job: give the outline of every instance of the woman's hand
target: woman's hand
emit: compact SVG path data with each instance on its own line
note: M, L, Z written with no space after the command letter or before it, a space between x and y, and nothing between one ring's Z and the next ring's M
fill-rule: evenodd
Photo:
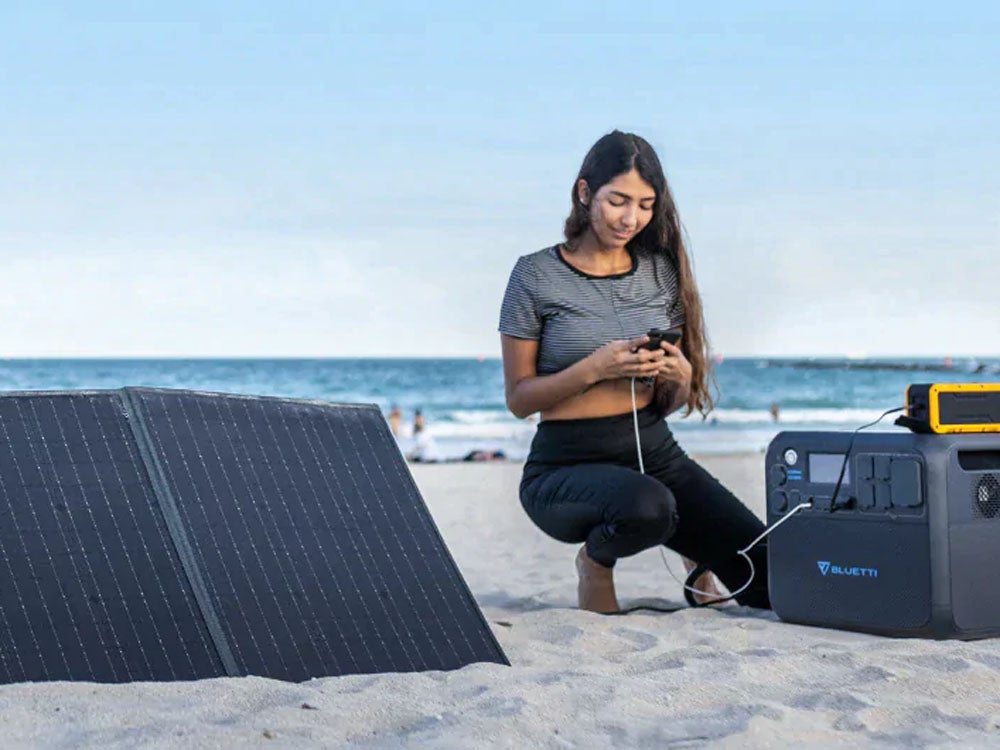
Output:
M656 376L660 371L667 356L663 350L650 350L641 348L650 338L646 335L634 339L612 341L591 354L588 358L593 369L595 382L621 378L643 378Z
M668 383L675 389L680 388L686 390L690 387L692 372L692 366L679 347L662 340L660 346L666 354L657 373L657 385Z
M666 355L657 374L655 385L654 400L664 417L675 411L685 403L689 397L692 372L692 366L678 346L662 341L661 347Z

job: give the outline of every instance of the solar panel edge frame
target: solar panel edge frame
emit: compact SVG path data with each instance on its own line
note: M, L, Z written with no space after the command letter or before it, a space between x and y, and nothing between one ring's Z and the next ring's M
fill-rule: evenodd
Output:
M57 389L35 390L18 390L4 391L0 390L0 397L34 397L57 396L99 396L119 393L116 389L92 389Z
M276 396L201 390L177 388L168 388L145 386L126 386L123 390L131 393L189 395L255 401L278 402L285 404L293 404L313 406L324 408L335 407L362 410L378 409L377 404L369 403L332 402L319 399L310 399Z
M134 399L128 387L115 392L121 400L127 422L135 439L141 459L146 469L154 496L161 511L167 530L218 655L228 676L235 677L246 676L240 671L207 590L201 570L197 566L193 551L174 499L167 484L159 458L154 449L138 399Z
M346 404L317 400L287 398L275 396L262 396L181 389L146 387L129 387L124 389L127 393L166 393L175 395L184 394L214 397L224 397L256 401L260 400L283 403L305 404L326 409L337 408L351 408L361 411L377 413L379 419L375 421L378 428L392 443L396 443L377 404ZM423 497L407 463L400 453L406 479L425 513L431 530L441 547L461 587L461 591L487 633L500 661L496 662L504 666L511 666L508 659L452 555Z

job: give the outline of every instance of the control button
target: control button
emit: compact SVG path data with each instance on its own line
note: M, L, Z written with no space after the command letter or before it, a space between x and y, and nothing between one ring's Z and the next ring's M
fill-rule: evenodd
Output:
M780 490L776 490L771 493L771 510L776 513L783 513L787 508L788 499L785 492Z
M865 482L860 482L858 486L858 507L864 509L869 509L875 507L875 485L869 481Z
M874 477L881 480L886 480L890 479L890 457L885 455L874 455Z
M789 466L793 466L797 463L798 459L798 454L795 450L790 448L785 451L783 455L785 463Z
M888 483L880 482L875 485L875 504L877 509L887 509L891 507L891 497L889 485Z
M777 464L770 467L770 480L772 485L777 486L783 486L787 480L787 472L784 466Z
M891 463L890 497L893 505L903 507L919 507L922 503L920 464L913 458L894 458Z
M856 467L857 475L861 480L870 479L874 476L873 471L873 457L869 454L862 454L857 457L856 462Z

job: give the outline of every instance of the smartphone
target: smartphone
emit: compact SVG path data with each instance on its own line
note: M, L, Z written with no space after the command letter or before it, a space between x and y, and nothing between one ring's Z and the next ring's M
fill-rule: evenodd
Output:
M650 341L641 347L653 351L660 349L660 342L664 340L675 346L682 336L682 331L679 329L664 329L654 328L649 330L647 334L650 338Z

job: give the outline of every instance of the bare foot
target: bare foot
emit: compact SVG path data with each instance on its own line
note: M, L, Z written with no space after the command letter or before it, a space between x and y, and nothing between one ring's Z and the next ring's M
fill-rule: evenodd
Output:
M586 551L586 545L583 544L576 558L576 566L579 578L578 589L579 608L598 613L607 614L620 611L615 592L613 578L613 570L596 562L589 557Z

